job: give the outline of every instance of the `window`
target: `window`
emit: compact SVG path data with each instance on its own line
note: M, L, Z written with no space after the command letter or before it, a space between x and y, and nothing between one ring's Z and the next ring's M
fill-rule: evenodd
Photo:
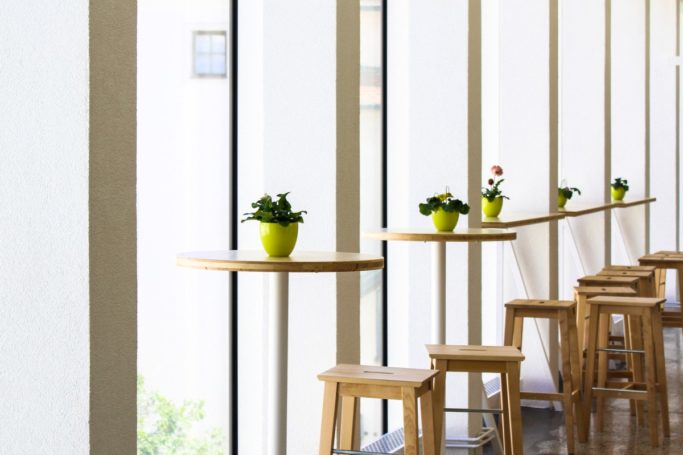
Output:
M196 77L222 78L226 77L226 31L195 31L193 35L193 72Z

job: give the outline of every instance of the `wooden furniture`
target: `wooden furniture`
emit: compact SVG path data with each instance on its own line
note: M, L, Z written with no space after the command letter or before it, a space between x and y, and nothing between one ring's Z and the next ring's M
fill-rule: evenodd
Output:
M678 290L679 298L683 298L683 253L674 251L661 251L653 254L642 256L639 260L640 266L653 266L657 269L655 276L657 291L657 297L661 298L665 298L666 278L666 273L667 269L677 270ZM663 316L663 323L664 327L679 327L683 328L683 312L681 309L681 303L679 302L678 308L665 309Z
M550 213L530 213L508 212L504 212L500 217L482 217L482 227L489 228L510 228L545 223L558 220L564 218L565 214L560 212Z
M446 297L446 242L476 242L507 241L516 239L516 232L498 229L457 229L452 232L439 232L432 229L383 229L378 231L363 233L364 238L386 241L409 241L430 242L432 246L432 290L431 311L432 331L431 342L437 344L445 344Z
M440 450L443 434L444 412L453 412L499 413L501 417L501 422L500 426L502 430L504 451L504 455L516 455L523 454L523 441L520 399L520 364L525 356L517 349L510 346L467 346L438 344L425 346L431 359L432 368L438 372L434 382L434 411L435 415L434 422L436 449ZM501 374L501 409L496 410L484 409L454 409L445 407L445 385L447 372L473 372L480 373L484 372L497 373Z
M295 252L292 256L280 258L270 257L260 251L238 251L232 250L202 252L182 253L177 256L177 265L201 269L240 272L269 272L269 333L267 350L268 360L267 394L268 398L266 441L266 455L286 455L287 413L288 322L288 289L290 272L353 272L380 269L384 266L384 258L356 253L332 252Z
M429 455L436 455L433 386L433 378L440 372L432 370L382 367L377 366L347 365L341 364L318 375L319 380L324 381L324 394L319 455L330 455L337 452L333 449L338 410L341 406L341 416L339 428L339 451L357 451L359 438L356 420L360 397L394 400L401 400L403 407L404 435L405 444L403 454L408 455L419 455L418 434L418 421L417 402L419 398L421 408L423 453Z
M593 297L602 295L605 296L618 296L635 297L639 295L633 288L629 287L597 286L578 286L574 288L574 298L577 305L576 317L577 329L579 340L579 349L582 354L587 347L588 335L588 312L587 299ZM580 355L580 361L581 371L583 371L584 356ZM604 322L609 322L606 318Z
M584 422L586 433L589 427L591 404L593 395L598 398L596 426L599 432L603 430L604 398L618 398L647 401L650 440L653 448L659 445L658 436L656 402L659 397L664 437L668 437L670 433L669 424L667 390L660 307L663 299L636 297L612 297L600 296L588 299L591 321L608 318L615 314L620 314L629 318L632 324L642 324L642 349L635 343L623 350L610 348L607 343L607 333L599 330L600 324L590 323L586 373L584 380ZM635 378L633 382L607 381L607 353L616 351L642 356L646 367L644 383ZM595 373L596 353L599 357L596 386L592 385Z
M612 276L633 277L637 277L639 280L638 288L640 297L656 297L657 292L656 288L655 275L654 271L626 270L613 269L610 265L602 269L598 274L598 276Z
M563 402L564 408L567 439L567 449L570 454L575 454L574 427L578 428L578 439L582 442L587 440L582 422L581 395L581 384L580 355L576 322L576 303L572 301L550 300L514 300L505 304L506 313L504 343L507 346L512 346L522 350L523 326L524 318L543 318L558 321L560 328L560 346L562 357L562 369L563 389L562 393L544 393L523 391L520 395L522 399L543 400L553 401L558 400Z
M638 285L640 280L636 277L622 277L591 275L587 275L577 280L579 286L587 286L591 287L596 286L604 287L608 286L619 287L630 287L637 291L639 291Z

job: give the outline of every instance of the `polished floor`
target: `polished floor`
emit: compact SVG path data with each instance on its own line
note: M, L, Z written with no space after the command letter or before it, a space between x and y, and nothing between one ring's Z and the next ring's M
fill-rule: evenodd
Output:
M605 428L603 432L597 432L592 424L588 443L577 444L576 454L623 455L649 454L656 455L683 455L683 341L681 329L665 329L665 347L666 351L668 390L670 413L671 438L663 438L660 431L660 446L655 449L651 448L647 426L638 426L635 419L630 414L627 400L610 400L605 420ZM523 413L523 423L525 447L525 455L541 454L566 454L566 436L563 425L563 416L561 412L524 408Z

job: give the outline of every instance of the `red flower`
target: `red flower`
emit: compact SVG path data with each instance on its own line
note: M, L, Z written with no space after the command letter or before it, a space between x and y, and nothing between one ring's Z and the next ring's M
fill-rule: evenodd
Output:
M493 185L494 183L494 179L490 178L488 181L489 186L490 185Z
M499 177L503 175L503 170L501 166L497 165L493 165L491 168L491 173Z

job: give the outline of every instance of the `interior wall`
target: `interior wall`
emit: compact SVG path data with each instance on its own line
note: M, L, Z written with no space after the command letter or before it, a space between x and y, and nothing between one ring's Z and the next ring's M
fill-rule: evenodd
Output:
M30 2L10 0L3 3L0 18L0 97L2 104L0 111L0 153L3 163L0 167L0 180L3 184L0 206L0 339L3 372L0 378L4 399L0 401L0 446L3 453L65 453L83 455L89 452L89 349L88 134L88 1L72 0L61 2Z

